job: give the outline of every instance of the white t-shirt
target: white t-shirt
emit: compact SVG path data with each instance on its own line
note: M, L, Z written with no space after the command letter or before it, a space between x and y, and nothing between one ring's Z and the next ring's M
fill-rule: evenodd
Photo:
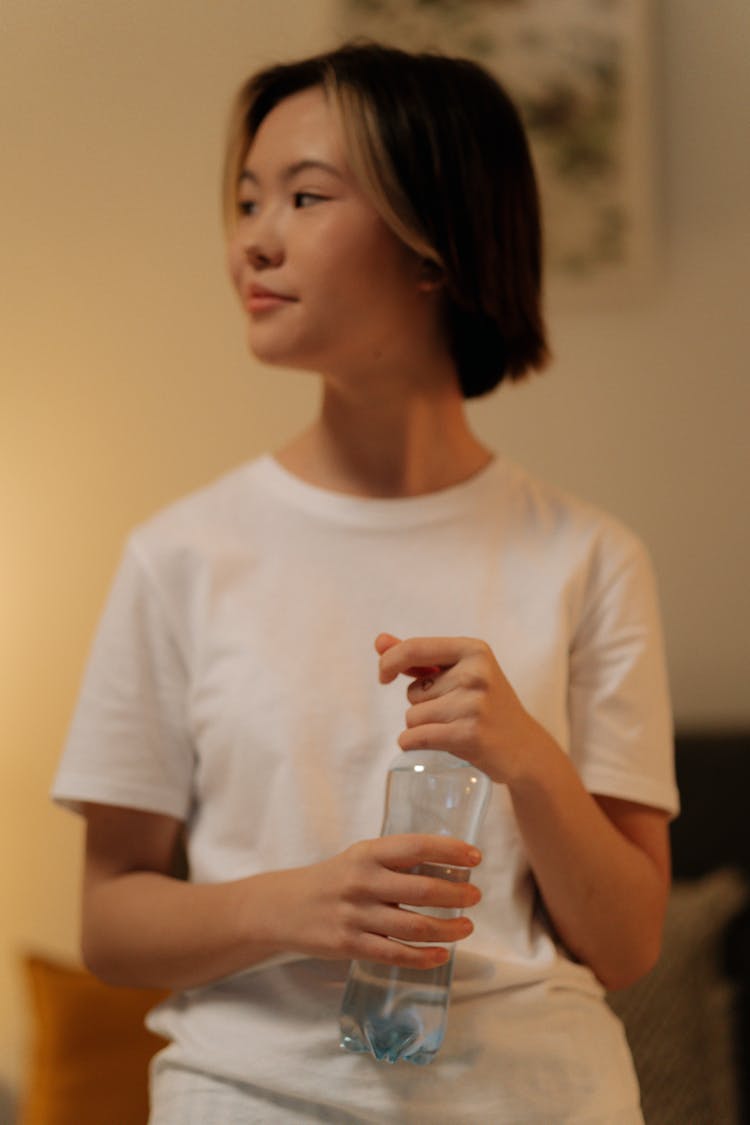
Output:
M53 795L69 806L94 801L170 814L185 819L191 880L209 883L317 861L380 831L385 779L404 721L406 680L380 686L373 640L383 630L401 637L459 635L487 640L522 702L570 754L588 790L677 811L670 716L659 620L651 568L641 543L615 520L499 459L465 483L424 497L382 500L333 494L300 481L266 455L158 514L131 536L100 625ZM150 1025L171 1039L165 1058L339 1112L349 1121L613 1121L634 1102L628 1053L593 975L558 949L545 926L507 792L497 785L479 841L485 857L476 877L484 896L472 913L476 931L459 945L446 1040L431 1067L389 1066L339 1050L337 1016L346 964L301 958L279 959L169 1000L150 1016Z

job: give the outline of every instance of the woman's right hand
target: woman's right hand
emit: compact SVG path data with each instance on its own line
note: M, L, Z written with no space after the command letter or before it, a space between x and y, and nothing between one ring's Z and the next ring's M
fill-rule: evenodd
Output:
M358 842L330 859L308 866L278 873L281 896L276 914L277 940L284 947L313 956L327 958L364 959L401 967L427 969L446 962L450 953L441 946L403 943L453 943L468 936L474 927L467 917L441 917L420 911L458 911L474 905L482 898L479 889L469 882L456 882L413 871L425 863L470 868L479 864L481 853L460 840L441 836L410 834L386 836Z
M332 858L302 867L268 871L222 883L190 883L175 877L174 859L182 831L181 821L165 815L91 803L85 807L87 831L82 920L83 959L94 973L111 984L184 988L195 987L248 968L281 953L296 953L330 959L361 958L399 966L427 969L444 962L448 955L442 947L402 944L407 942L453 942L469 935L473 927L467 919L430 917L415 909L453 911L476 904L481 894L471 884L409 873L423 863L474 868L480 854L462 841L440 836L402 835L358 842Z

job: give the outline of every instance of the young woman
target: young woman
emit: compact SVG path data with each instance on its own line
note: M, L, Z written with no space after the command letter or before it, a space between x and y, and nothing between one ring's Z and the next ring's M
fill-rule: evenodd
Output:
M623 1034L602 995L646 973L657 956L669 879L667 820L676 810L668 701L653 578L640 541L613 519L535 479L482 445L468 426L463 401L546 362L540 308L540 240L536 187L523 130L508 98L490 75L470 61L350 43L326 55L268 69L248 81L237 100L225 166L229 259L253 354L266 363L317 373L323 382L318 420L277 454L262 456L154 517L130 537L97 637L54 795L87 817L83 937L85 962L109 982L164 985L175 992L148 1020L169 1042L152 1067L152 1123L249 1121L633 1123L641 1121L637 1087ZM390 1066L339 1050L337 1016L350 958L428 969L447 957L439 942L459 942L447 1037L431 1067ZM385 775L396 745L450 751L482 768L495 783L479 854L457 839L409 835L378 839ZM471 886L407 873L422 861L477 866ZM438 920L408 907L462 907L466 917ZM175 856L184 837L189 876L175 877Z

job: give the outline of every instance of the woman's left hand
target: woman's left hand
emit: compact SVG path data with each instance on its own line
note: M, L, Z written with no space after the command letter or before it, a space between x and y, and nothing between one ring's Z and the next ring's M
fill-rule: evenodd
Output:
M399 743L404 750L433 748L447 751L476 765L494 781L507 784L527 858L557 935L574 956L589 966L607 989L626 987L652 968L658 954L669 885L669 843L666 812L628 800L590 794L585 788L573 764L553 737L525 710L486 643L470 638L411 638L406 641L381 633L374 644L380 656L380 681L389 683L402 673L414 679L407 692L410 705Z
M406 728L399 737L399 744L403 750L434 749L447 751L474 764L496 782L506 782L513 776L519 757L534 740L536 723L522 705L499 665L490 647L481 640L461 637L411 638L403 641L385 632L376 637L375 646L380 656L380 682L389 684L400 674L411 676L413 681L407 690Z

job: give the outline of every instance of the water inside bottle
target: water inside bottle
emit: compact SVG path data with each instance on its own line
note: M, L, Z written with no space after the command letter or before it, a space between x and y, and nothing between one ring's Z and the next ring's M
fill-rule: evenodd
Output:
M448 963L429 970L410 970L369 962L353 962L344 1000L341 1021L341 1046L356 1053L371 1053L379 1060L393 1063L401 1059L423 1065L431 1062L442 1042L445 1029L445 1013L453 964L452 958Z

